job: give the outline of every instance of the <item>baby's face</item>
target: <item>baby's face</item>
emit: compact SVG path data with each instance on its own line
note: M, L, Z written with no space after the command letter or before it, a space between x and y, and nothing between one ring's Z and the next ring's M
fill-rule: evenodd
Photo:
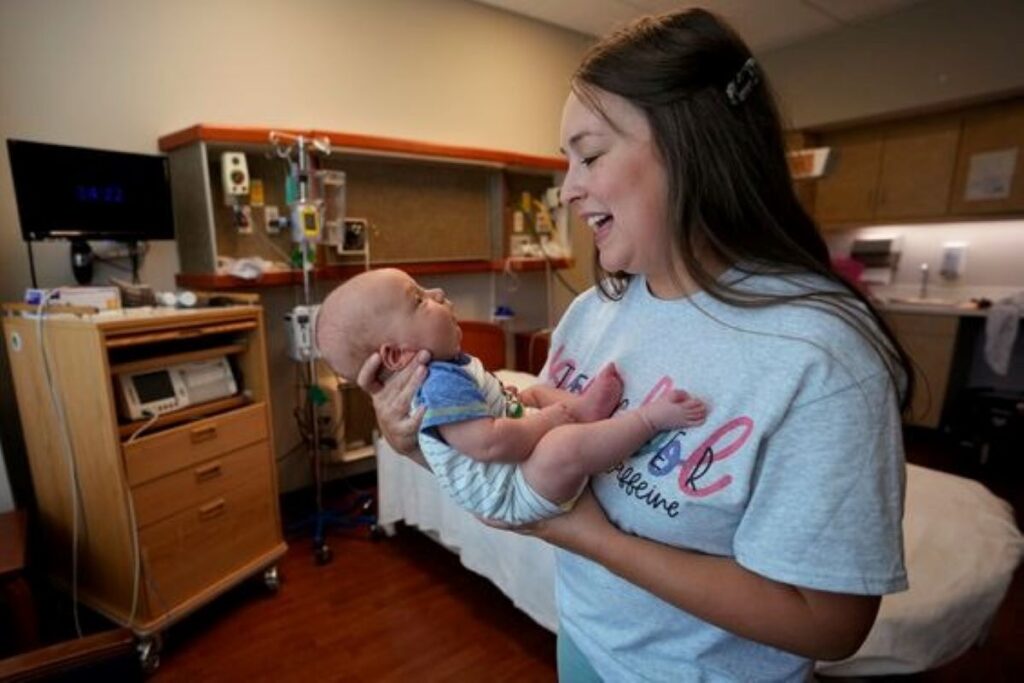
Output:
M439 290L425 290L404 272L391 269L379 284L387 314L375 318L390 327L387 336L405 350L428 349L434 359L451 359L460 352L462 333L450 303Z

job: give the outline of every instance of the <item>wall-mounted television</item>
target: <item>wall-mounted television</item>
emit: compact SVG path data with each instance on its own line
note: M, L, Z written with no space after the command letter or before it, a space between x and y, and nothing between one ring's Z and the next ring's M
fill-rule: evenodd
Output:
M22 235L27 242L50 239L139 241L174 239L174 229L170 185L169 163L165 156L118 152L19 140L7 139L7 149L11 168Z

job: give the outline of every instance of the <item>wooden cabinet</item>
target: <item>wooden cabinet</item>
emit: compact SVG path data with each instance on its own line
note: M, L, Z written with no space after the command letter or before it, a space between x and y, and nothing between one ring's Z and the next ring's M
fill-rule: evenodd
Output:
M151 313L50 314L42 322L42 345L36 319L20 316L14 306L7 309L4 330L51 573L60 583L71 584L72 539L77 535L77 587L80 600L143 636L161 630L242 580L273 565L285 552L278 507L262 309L254 304L188 311L158 310ZM149 424L127 420L118 409L117 372L164 367L175 359L206 357L222 352L230 359L241 394L166 414Z
M960 117L951 116L928 119L887 127L884 134L878 190L874 218L879 220L918 219L943 216L947 213L960 133Z
M974 109L965 115L961 142L955 172L950 208L952 215L973 215L1011 214L1024 212L1024 173L1020 169L1024 161L1024 100ZM968 184L972 163L984 162L985 158L978 155L1001 153L1013 157L1007 197L986 199L967 199Z
M902 345L913 361L915 373L915 390L911 400L910 412L905 418L906 424L934 428L940 426L948 392L960 319L952 315L943 315L887 312L885 316Z
M879 176L882 162L883 141L877 129L835 132L822 136L821 145L833 148L829 171L817 183L814 215L818 223L826 230L842 224L865 222L874 218Z
M825 176L816 182L813 214L823 230L843 229L872 222L908 222L992 216L1018 216L1024 213L1024 173L1017 170L1024 162L1024 100L1019 99L883 124L873 123L817 135L817 144L832 148L833 159ZM978 186L985 190L978 196Z

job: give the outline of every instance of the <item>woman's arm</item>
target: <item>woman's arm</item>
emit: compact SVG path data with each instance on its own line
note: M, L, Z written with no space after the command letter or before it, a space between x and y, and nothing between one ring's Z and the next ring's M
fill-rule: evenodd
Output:
M743 637L813 659L834 660L852 655L865 639L875 619L880 601L880 597L838 594L796 587L768 579L744 568L733 559L706 555L669 546L623 532L609 522L589 489L570 512L534 525L530 533L600 564L612 572L696 617Z

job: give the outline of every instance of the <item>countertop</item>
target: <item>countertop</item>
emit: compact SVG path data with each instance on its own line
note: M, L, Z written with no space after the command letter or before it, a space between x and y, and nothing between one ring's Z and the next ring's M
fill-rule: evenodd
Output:
M969 302L961 303L913 303L904 301L886 300L874 301L879 309L884 312L967 317L987 317L989 309L982 309Z

